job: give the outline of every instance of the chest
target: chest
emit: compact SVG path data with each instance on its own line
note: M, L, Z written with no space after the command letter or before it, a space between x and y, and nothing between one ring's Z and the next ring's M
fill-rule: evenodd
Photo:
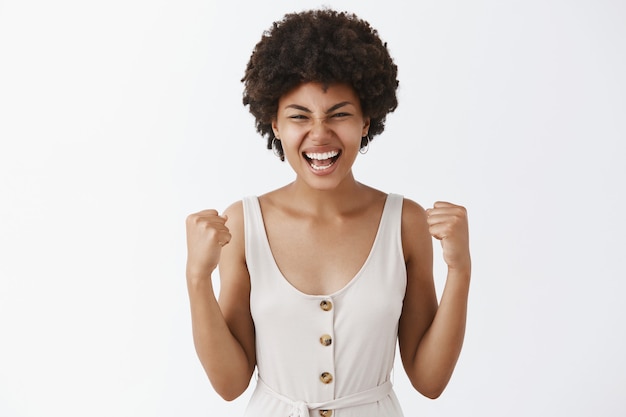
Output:
M347 285L361 269L369 256L376 238L380 221L380 213L366 213L347 219L338 219L328 222L287 218L283 216L270 216L266 223L266 232L274 260L286 280L293 286L304 293L317 295L334 293Z

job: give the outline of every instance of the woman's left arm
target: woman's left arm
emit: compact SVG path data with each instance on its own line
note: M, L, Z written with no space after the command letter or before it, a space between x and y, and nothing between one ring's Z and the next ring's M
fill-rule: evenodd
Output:
M471 269L467 215L464 207L444 202L436 202L433 208L425 210L409 200L405 200L402 224L403 246L407 268L407 287L399 329L399 342L402 361L408 376L414 387L421 393L430 398L437 398L447 386L460 354L464 338ZM432 273L432 236L441 242L444 260L448 267L448 275L439 306L437 302Z

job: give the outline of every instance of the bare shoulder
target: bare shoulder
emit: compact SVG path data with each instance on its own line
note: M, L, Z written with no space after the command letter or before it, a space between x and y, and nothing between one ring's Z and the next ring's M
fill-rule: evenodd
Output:
M427 215L425 210L419 203L404 197L402 211L402 225L403 235L405 231L409 234L414 236L415 233L426 232L427 234L428 228L426 220Z
M432 244L426 219L427 216L426 211L419 203L404 197L402 213L402 240L405 258L407 262L416 257L432 250Z
M231 204L224 210L223 214L228 215L228 221L232 224L238 223L243 224L243 201L239 200Z
M231 204L224 210L223 215L227 216L226 226L231 234L231 239L228 245L225 245L222 251L222 256L220 264L220 269L221 273L236 272L235 276L241 276L241 270L244 263L245 265L244 240L244 220L243 201L239 200Z
M418 203L410 199L405 197L403 200L403 222L408 221L425 221L426 217L426 212L424 208Z
M223 214L227 216L226 226L231 234L231 239L222 249L219 267L220 280L221 284L220 288L219 301L223 313L232 330L234 326L239 326L241 321L249 321L249 300L250 284L249 275L246 264L245 255L243 201L237 201L226 208Z

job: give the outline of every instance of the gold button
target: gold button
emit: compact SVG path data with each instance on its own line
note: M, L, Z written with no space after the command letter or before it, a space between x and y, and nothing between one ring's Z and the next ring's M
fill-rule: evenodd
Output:
M333 412L331 411L333 410L319 410L319 413L321 417L331 417Z
M323 372L320 376L321 381L325 384L330 384L333 380L333 375L328 372Z
M326 334L325 334L320 337L320 343L325 346L330 346L332 343L332 339L330 335Z
M332 308L332 302L327 300L324 300L320 302L320 306L322 310L326 311L330 311Z

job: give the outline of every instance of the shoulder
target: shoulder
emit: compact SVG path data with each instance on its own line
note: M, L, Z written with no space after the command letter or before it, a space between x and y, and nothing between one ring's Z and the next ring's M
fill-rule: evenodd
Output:
M402 216L401 225L402 243L406 262L408 262L416 256L423 253L432 245L428 226L426 218L427 216L426 211L419 203L404 197L402 207Z
M225 209L223 213L227 216L229 221L243 221L243 212L244 214L243 205L243 200L239 200L232 203Z
M421 205L416 202L412 200L407 198L403 198L402 209L402 222L403 226L414 226L426 224L426 211Z
M243 257L244 251L244 212L243 199L230 204L223 212L223 215L227 216L226 226L231 234L231 242L223 248L223 253L222 260L239 259L240 262Z

